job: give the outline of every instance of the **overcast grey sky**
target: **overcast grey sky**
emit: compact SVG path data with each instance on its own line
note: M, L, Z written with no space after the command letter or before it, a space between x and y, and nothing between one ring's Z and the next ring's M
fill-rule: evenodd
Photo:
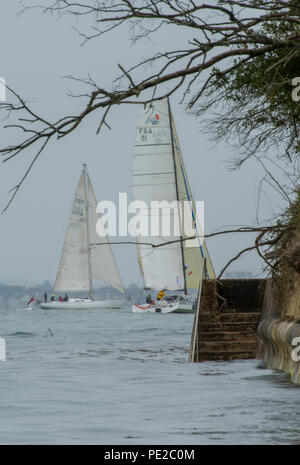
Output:
M112 130L104 130L100 135L96 135L97 115L90 116L77 132L60 141L50 144L35 166L9 210L0 217L0 282L28 284L54 280L75 188L81 171L82 162L86 162L98 200L117 200L119 192L130 192L133 148L135 129L139 107L132 105L116 108L112 113L109 120ZM117 62L126 66L160 48L162 42L167 49L167 40L170 45L186 40L178 31L173 35L158 34L156 43L144 41L132 46L129 41L126 28L80 47L81 39L71 26L72 22L67 16L60 21L34 10L17 17L17 13L20 9L18 0L11 0L0 4L1 25L0 38L2 46L0 76L6 79L7 84L33 103L35 108L49 120L71 113L80 107L79 100L66 97L66 92L71 89L75 92L83 89L77 85L60 77L66 75L85 77L89 71L94 79L108 86L117 73ZM213 146L206 135L200 134L198 122L179 105L180 95L172 97L171 104L182 151L194 198L205 201L205 232L209 233L228 225L255 225L259 181L264 174L262 168L252 160L241 170L229 172L226 163L232 156L231 148L224 144ZM220 270L231 256L250 244L251 235L235 235L210 239L207 243L216 271ZM19 157L0 166L0 205L1 211L9 199L8 191L17 183L35 153L29 151ZM136 261L136 251L134 246L115 245L113 249L125 285L134 282L142 284ZM254 274L261 273L262 263L253 251L232 266L231 270L249 270ZM261 217L270 217L282 202L280 198L271 190L262 196ZM1 146L19 138L20 134L14 130L8 132L2 128L5 121L1 120Z

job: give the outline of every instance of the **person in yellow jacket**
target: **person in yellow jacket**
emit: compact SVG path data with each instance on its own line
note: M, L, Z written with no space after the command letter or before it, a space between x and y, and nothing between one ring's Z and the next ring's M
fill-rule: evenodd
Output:
M157 297L156 297L158 301L162 299L163 296L165 296L164 290L162 290L158 292Z

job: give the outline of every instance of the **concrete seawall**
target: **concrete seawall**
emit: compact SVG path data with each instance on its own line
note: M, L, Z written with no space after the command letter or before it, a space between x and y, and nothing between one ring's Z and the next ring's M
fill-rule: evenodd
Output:
M297 345L300 349L300 278L295 274L290 282L284 282L278 285L268 279L265 291L261 320L258 326L257 333L259 338L257 354L257 358L263 360L268 368L281 370L285 372L289 375L292 382L300 384L300 354L300 350L297 352ZM299 341L294 339L299 337Z

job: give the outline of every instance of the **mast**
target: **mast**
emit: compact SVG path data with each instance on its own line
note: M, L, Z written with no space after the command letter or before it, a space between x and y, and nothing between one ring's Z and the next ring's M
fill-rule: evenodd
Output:
M86 224L87 239L88 253L88 263L89 285L89 297L91 300L93 296L92 279L92 273L91 252L90 239L89 218L89 212L88 210L89 206L88 202L87 173L87 165L83 164L84 181L85 199Z
M175 181L176 191L177 201L179 201L178 184L176 166L175 158L174 145L173 131L172 127L171 118L171 110L170 105L169 98L167 98L169 115L169 121L171 134L172 150L173 161L174 165ZM184 294L187 294L186 280L185 265L183 247L182 234L181 232L180 242L183 268L184 286ZM180 225L182 228L181 220L179 214L179 219Z

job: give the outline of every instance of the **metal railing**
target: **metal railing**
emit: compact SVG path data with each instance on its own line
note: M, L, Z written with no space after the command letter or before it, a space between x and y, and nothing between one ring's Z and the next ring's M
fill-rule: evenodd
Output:
M207 271L206 266L206 259L205 257L203 263L202 272L200 278L198 291L197 302L196 310L194 319L191 340L188 362L198 362L198 328L200 308L202 291L202 287L203 279L206 279L206 275Z

